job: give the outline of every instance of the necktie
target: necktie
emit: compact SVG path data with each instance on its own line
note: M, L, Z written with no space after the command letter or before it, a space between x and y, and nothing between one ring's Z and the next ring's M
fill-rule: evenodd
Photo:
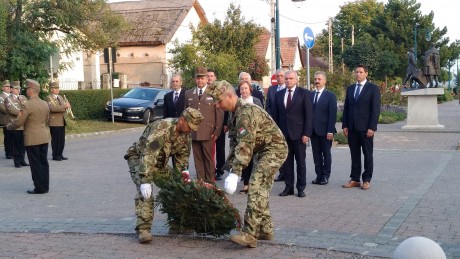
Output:
M56 98L60 105L62 104L60 99L58 95Z
M176 91L175 96L173 102L176 103L178 99L179 96L177 92Z
M314 101L314 105L315 107L318 100L318 97L320 93L319 91L316 91L316 93Z
M356 101L358 99L361 89L362 85L361 84L357 84L357 85L354 97Z
M202 89L199 89L199 96L198 94L199 99L201 99L202 93Z
M291 106L292 99L291 94L292 90L288 90L288 95L286 104L286 108L289 108L290 104Z

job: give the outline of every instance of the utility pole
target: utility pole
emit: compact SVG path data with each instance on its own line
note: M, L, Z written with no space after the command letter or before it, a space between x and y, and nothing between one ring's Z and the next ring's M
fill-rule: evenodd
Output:
M329 72L333 73L333 51L332 47L333 43L332 38L332 18L329 18L328 26L329 38Z
M351 45L354 46L354 25L352 25L351 42L352 40Z
M276 52L275 48L276 36L276 25L275 8L275 4L274 0L271 0L270 4L271 24L271 74L275 74L276 70Z

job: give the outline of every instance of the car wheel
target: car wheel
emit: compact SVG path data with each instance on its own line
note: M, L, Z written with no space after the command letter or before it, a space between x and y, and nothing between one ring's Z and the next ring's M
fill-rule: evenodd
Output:
M143 124L149 124L151 120L151 111L152 110L148 109L144 112L143 117Z

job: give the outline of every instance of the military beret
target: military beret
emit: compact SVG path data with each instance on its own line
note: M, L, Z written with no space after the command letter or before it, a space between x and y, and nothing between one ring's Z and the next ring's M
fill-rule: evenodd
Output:
M34 89L40 91L40 85L36 80L30 79L26 79L26 84L25 88L29 88Z
M51 83L50 88L59 88L59 82L57 81L55 81Z
M11 86L12 88L17 89L21 89L20 82L18 81L12 81Z
M207 76L207 68L203 67L199 67L195 69L195 77Z
M8 80L4 80L2 83L2 87L11 87L10 81Z
M216 81L206 87L206 94L210 96L214 99L215 102L219 102L220 101L220 97L225 91L231 87L233 87L231 84L224 80L220 81Z
M183 117L187 122L187 123L189 126L193 131L197 131L198 130L198 126L204 118L200 112L200 111L190 107L188 107L182 112L181 117Z

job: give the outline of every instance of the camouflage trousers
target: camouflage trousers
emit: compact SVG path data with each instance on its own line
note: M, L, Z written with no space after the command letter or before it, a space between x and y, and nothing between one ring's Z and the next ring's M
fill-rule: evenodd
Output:
M150 231L152 225L154 213L154 200L153 195L148 199L144 199L140 191L141 181L139 175L139 163L140 163L139 159L133 158L128 158L128 165L130 170L131 178L135 185L136 185L137 193L135 197L135 213L137 217L136 226L135 230L137 231L142 230L146 230Z
M277 148L261 151L255 155L254 165L249 184L247 207L245 212L243 232L247 233L258 238L259 233L273 234L273 223L269 211L269 195L271 191L276 173L286 159L287 157L287 146L280 144L279 149Z

